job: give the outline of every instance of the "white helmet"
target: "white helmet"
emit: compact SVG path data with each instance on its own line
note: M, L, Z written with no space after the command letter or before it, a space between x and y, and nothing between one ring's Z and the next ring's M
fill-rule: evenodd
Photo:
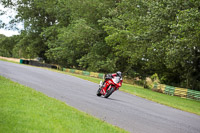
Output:
M115 74L117 74L117 76L121 77L122 75L123 74L119 71Z

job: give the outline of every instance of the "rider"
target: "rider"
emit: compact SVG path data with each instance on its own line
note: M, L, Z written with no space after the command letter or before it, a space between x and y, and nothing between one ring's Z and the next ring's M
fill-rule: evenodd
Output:
M119 81L118 86L121 86L123 81L122 78L122 74L119 70L118 72L111 74L107 74L105 78L105 81L103 82L103 86L104 84L106 81L106 80L116 77L120 77L120 83ZM108 86L104 85L106 86L104 89L104 93L105 93ZM119 89L118 87L117 89Z
M112 78L116 77L120 77L120 81L119 84L118 82L119 86L121 86L123 81L122 78L122 74L119 70L118 72L111 74Z

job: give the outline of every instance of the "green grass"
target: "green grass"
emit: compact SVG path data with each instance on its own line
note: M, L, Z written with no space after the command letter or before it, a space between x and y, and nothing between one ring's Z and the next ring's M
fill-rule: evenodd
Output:
M79 133L102 133L109 132L114 133L127 132L123 130L100 120L89 115L65 104L65 103L49 97L39 92L32 89L11 81L5 78L0 76L0 132L5 133L25 133L29 132L29 133L33 132L42 133Z
M2 61L10 62L12 63L21 64L19 62L7 60L5 59L0 59Z
M141 87L137 86L130 85L126 84L125 83L121 90L138 96L155 102L172 107L178 109L189 112L194 113L200 115L200 102L198 101L187 99L186 99L179 97L175 96L171 96L161 93L155 92L149 89L145 89Z
M164 94L152 91L153 90L143 88L143 87L123 83L122 87L119 89L122 91L138 96L155 102L172 107L178 109L189 112L199 115L200 115L200 101L198 101L187 99L182 98L175 96L171 96ZM99 83L101 79L76 74L67 72L61 72L64 73L74 76L87 80L88 80L95 83Z

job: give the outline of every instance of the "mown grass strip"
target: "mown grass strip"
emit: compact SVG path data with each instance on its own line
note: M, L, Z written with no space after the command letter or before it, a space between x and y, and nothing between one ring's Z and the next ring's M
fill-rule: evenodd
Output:
M45 133L101 133L109 132L110 133L120 133L125 131L100 120L89 115L65 104L65 103L49 97L43 94L32 89L11 81L1 76L0 77L0 132L5 133L13 133L15 132L24 133L30 132Z
M178 109L189 112L199 115L200 115L200 102L198 101L187 99L182 98L174 96L171 96L164 94L152 91L153 90L143 88L143 87L123 83L122 87L119 89L122 91L138 96L155 102L172 107ZM75 74L67 72L64 72L64 73L81 78L82 79L90 81L95 83L99 83L101 79L90 77L82 75Z
M20 64L19 62L9 60L5 59L1 59L0 57L0 61L4 61L13 63Z

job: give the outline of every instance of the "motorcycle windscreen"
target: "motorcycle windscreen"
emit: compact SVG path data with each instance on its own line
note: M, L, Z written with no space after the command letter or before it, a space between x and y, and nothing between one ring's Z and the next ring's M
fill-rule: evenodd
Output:
M115 77L112 79L115 84L119 83L120 81L120 77Z

